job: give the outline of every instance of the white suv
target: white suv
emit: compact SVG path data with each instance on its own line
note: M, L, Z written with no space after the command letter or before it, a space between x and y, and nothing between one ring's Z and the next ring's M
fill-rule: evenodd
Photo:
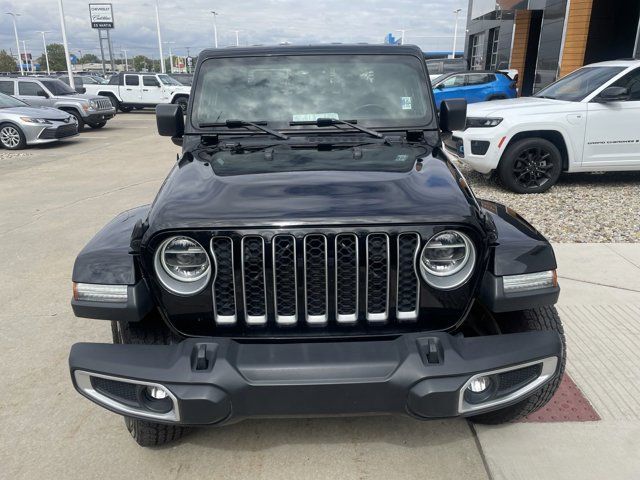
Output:
M623 60L598 63L583 67L545 88L532 97L480 103L469 105L466 130L454 132L444 143L451 154L477 171L486 174L495 171L504 186L518 193L538 193L546 191L557 182L561 172L640 170L640 60Z

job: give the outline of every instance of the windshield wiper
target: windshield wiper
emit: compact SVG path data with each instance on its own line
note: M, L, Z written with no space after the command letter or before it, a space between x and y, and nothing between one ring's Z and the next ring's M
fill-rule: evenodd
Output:
M340 125L344 125L352 128L367 134L376 138L383 139L386 137L384 135L374 130L364 127L355 124L356 121L348 122L348 121L330 118L317 118L316 121L306 121L292 122L288 123L292 126L301 125L315 125L319 127L324 127Z
M224 122L206 123L201 123L198 125L200 129L201 128L218 127L225 126L230 129L244 128L248 127L252 127L259 130L284 140L288 140L290 138L288 136L282 133L264 126L262 122L257 123L241 120L229 119Z

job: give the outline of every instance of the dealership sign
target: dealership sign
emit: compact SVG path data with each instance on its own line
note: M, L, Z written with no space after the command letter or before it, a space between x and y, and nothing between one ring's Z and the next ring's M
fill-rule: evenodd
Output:
M108 3L95 3L93 4L89 4L91 27L95 29L114 29L114 22L112 4Z

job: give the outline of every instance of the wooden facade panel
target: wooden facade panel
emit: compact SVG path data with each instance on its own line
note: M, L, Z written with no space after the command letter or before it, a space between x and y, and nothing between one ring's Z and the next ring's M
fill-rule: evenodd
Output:
M520 73L517 84L519 91L522 91L522 85L524 76L522 73L524 72L527 47L529 36L529 31L531 20L531 11L525 10L520 10L516 12L514 27L514 31L511 57L510 68L518 70Z
M593 0L572 0L569 5L569 10L567 18L566 34L564 43L560 69L560 76L564 76L581 67L584 65L584 60L593 4Z

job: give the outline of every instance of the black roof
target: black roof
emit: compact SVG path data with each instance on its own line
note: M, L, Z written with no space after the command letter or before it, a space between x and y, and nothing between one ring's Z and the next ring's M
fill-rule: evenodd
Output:
M306 45L302 46L286 45L266 46L244 47L235 47L212 49L206 49L199 53L199 59L221 57L255 56L284 55L351 54L408 54L423 57L422 49L414 45L403 45L363 44L323 44L321 45Z

